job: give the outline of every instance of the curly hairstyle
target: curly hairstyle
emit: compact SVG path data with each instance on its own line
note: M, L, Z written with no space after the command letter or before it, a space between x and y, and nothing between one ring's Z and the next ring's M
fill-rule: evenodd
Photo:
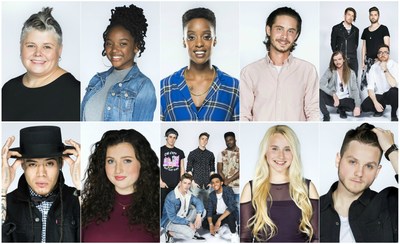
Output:
M248 226L252 231L253 236L259 241L267 241L262 239L261 232L265 233L267 240L270 239L278 233L277 227L270 216L270 205L267 205L266 199L271 199L270 188L271 188L270 179L270 170L267 161L266 154L271 137L276 134L280 134L284 136L289 144L293 155L293 159L288 173L289 175L289 192L290 196L296 205L301 211L301 218L299 221L299 231L307 236L309 242L311 242L314 234L314 230L311 224L311 222L313 211L311 203L308 197L308 191L302 175L302 166L300 152L300 143L294 131L289 127L285 125L277 125L268 129L260 143L259 154L254 181L252 204L255 210L255 215L247 221Z
M82 226L85 227L90 223L94 222L98 223L108 221L111 210L112 211L115 199L115 186L108 180L105 169L105 161L107 148L125 142L131 144L134 149L135 155L141 165L139 177L135 184L136 191L133 195L132 203L127 211L127 216L130 225L139 224L144 225L147 231L157 236L159 235L159 177L158 158L145 137L137 131L132 129L124 130L113 130L105 132L100 141L96 142L93 147L91 156L89 158L89 164L88 169L85 175L86 179L82 193Z
M125 6L121 7L117 7L111 10L111 18L109 19L110 23L107 27L103 34L103 38L104 42L103 47L102 56L106 56L106 50L105 52L107 36L111 29L116 26L121 26L127 30L128 30L132 37L135 43L140 51L139 54L139 58L145 49L145 44L144 37L146 37L147 28L148 26L146 17L144 16L143 9L132 4L127 7Z

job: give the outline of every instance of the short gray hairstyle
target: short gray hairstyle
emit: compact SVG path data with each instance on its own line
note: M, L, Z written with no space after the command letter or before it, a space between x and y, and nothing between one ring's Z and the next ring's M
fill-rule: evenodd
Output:
M51 14L53 8L49 7L44 7L41 11L37 13L30 16L25 22L22 29L20 39L20 43L22 43L27 33L33 29L41 31L54 31L57 37L59 46L60 45L62 45L62 32L61 28L59 24L54 18Z

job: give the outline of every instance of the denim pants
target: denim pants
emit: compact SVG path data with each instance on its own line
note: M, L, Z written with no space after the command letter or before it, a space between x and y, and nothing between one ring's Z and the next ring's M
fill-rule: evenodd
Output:
M175 224L171 222L167 225L166 230L174 233L174 238L179 239L191 239L193 238L195 234L195 230L191 229L188 225L176 224ZM191 206L186 218L190 223L194 223L196 218L197 213L195 207ZM206 215L206 210L204 210L201 216L202 220L203 220Z

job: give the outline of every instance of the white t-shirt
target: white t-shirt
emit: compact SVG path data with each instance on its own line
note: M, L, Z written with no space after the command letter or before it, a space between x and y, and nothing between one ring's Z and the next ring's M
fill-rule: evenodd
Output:
M347 84L344 84L341 79L338 71L334 71L337 73L336 92L337 90L336 95L337 95L339 99L347 98L349 97L349 93ZM343 92L341 89L341 85L340 87L341 82L343 86Z
M184 218L186 218L190 207L190 202L191 194L189 191L184 195L182 195L177 186L174 190L176 198L179 198L181 202L181 206L177 214L177 216Z
M367 88L368 90L372 90L377 94L382 94L386 92L391 88L389 84L386 79L385 74L381 68L380 66L380 62L377 62L371 66L368 77L368 84ZM392 76L396 79L397 84L396 87L398 87L398 67L397 63L390 59L387 63L387 68Z
M223 214L227 208L227 207L223 199L222 195L223 193L221 192L220 194L216 194L217 199L217 203L216 212L218 214Z
M339 242L355 243L355 241L349 222L348 217L344 217L340 216L339 215L341 223L340 226L340 237Z

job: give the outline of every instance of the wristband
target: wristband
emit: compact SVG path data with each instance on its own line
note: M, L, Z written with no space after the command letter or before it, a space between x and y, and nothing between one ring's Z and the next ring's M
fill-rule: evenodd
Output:
M398 148L396 144L394 144L386 150L385 154L384 154L386 159L389 161L390 161L389 156L393 151L398 151Z

